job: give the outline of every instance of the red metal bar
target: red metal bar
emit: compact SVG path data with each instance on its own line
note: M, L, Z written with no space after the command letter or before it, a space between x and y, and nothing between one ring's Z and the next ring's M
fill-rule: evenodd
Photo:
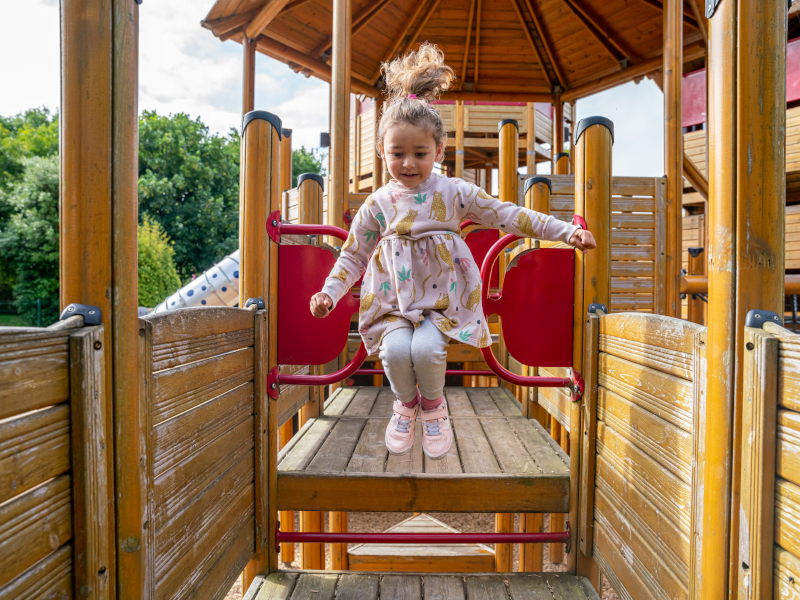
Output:
M504 368L495 357L490 346L480 349L486 363L498 377L515 385L530 387L572 387L572 378L528 376L517 375ZM499 239L492 247L485 258L481 268L481 275L482 281L488 281L487 277L491 274L492 266L505 247L523 238L511 234L507 234ZM488 306L489 292L488 287L482 287L482 300L484 307Z
M284 234L287 235L327 235L335 237L345 242L349 234L346 230L334 226L326 225L300 224L290 224L281 222L281 216L279 211L276 211L269 216L266 224L268 233L275 242L280 244L280 236Z
M323 375L312 375L280 374L277 366L270 371L268 378L268 393L272 397L277 399L280 385L296 385L323 386L345 380L354 374L363 363L367 356L366 348L362 342L357 355L342 369L334 373Z
M570 540L570 532L514 533L458 533L436 534L406 533L325 533L291 532L276 531L276 543L368 543L391 544L469 544L480 543L484 544L505 543L561 543L568 544Z
M448 369L446 371L446 375L464 376L468 375L487 376L495 376L495 372L488 370L460 370ZM359 369L353 375L385 375L385 370L381 369Z

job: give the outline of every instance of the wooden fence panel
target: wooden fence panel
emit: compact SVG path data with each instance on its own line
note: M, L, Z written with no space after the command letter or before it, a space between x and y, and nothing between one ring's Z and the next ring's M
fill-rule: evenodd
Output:
M147 567L152 574L149 593L154 599L193 598L222 599L255 551L254 362L254 313L244 309L216 307L175 311L140 318L143 378L145 382L142 423L147 423L146 440L149 535L146 545Z
M103 326L70 329L0 328L0 405L3 409L0 424L0 600L23 598L72 598L109 599L111 587L109 579L114 573L112 472L110 467L111 421L104 389Z
M619 313L599 317L599 325L586 331L598 331L598 355L595 363L585 365L587 381L595 381L593 416L596 427L590 431L586 422L585 437L590 445L583 452L594 457L594 473L582 473L584 485L593 485L593 506L588 502L581 507L582 548L589 550L621 598L656 598L667 600L688 598L692 509L693 408L705 380L697 355L706 328L673 318L639 313Z

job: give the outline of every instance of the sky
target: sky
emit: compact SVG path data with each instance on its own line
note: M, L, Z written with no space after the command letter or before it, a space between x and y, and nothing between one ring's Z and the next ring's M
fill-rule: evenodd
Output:
M242 46L234 41L221 42L199 25L212 5L214 0L145 0L140 9L139 110L156 110L162 114L182 112L201 119L214 133L227 133L230 128L239 128L241 123ZM59 15L58 0L27 0L4 6L4 17L0 23L0 115L9 116L33 107L44 106L57 111L59 104L60 66ZM645 80L638 84L632 83L577 101L577 117L604 116L615 122L613 174L630 176L658 176L663 174L663 95L653 81ZM293 147L318 147L320 133L328 129L328 83L296 74L285 65L257 53L255 107L278 114L285 127L293 129ZM32 38L29 28L20 27L18 23L36 23L37 35Z

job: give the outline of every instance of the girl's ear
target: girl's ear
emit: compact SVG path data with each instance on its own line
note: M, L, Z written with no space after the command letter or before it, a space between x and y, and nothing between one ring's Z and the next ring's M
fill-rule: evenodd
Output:
M444 158L446 141L447 140L443 140L439 145L437 148L436 153L436 157L435 162L440 163L441 163Z

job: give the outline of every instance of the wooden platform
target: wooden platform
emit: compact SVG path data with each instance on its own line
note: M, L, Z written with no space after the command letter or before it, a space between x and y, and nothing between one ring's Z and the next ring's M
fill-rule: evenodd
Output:
M587 579L562 573L446 574L396 574L333 572L293 572L279 571L263 578L259 576L254 581L242 600L376 600L422 600L424 591L425 600L598 600L599 597Z
M480 544L359 544L348 551L348 568L353 571L452 573L482 573L491 572L495 569L494 552L490 547ZM458 531L426 514L419 514L409 518L386 530L395 533L453 533Z
M445 394L448 401L454 433L454 443L448 455L439 460L429 460L421 451L421 426L417 426L417 438L412 452L403 456L389 455L384 445L384 432L390 416L393 396L388 388L342 388L326 403L325 416L308 422L278 456L278 510L310 510L405 512L567 512L569 504L569 477L568 458L538 423L522 416L518 401L504 388L447 388Z

